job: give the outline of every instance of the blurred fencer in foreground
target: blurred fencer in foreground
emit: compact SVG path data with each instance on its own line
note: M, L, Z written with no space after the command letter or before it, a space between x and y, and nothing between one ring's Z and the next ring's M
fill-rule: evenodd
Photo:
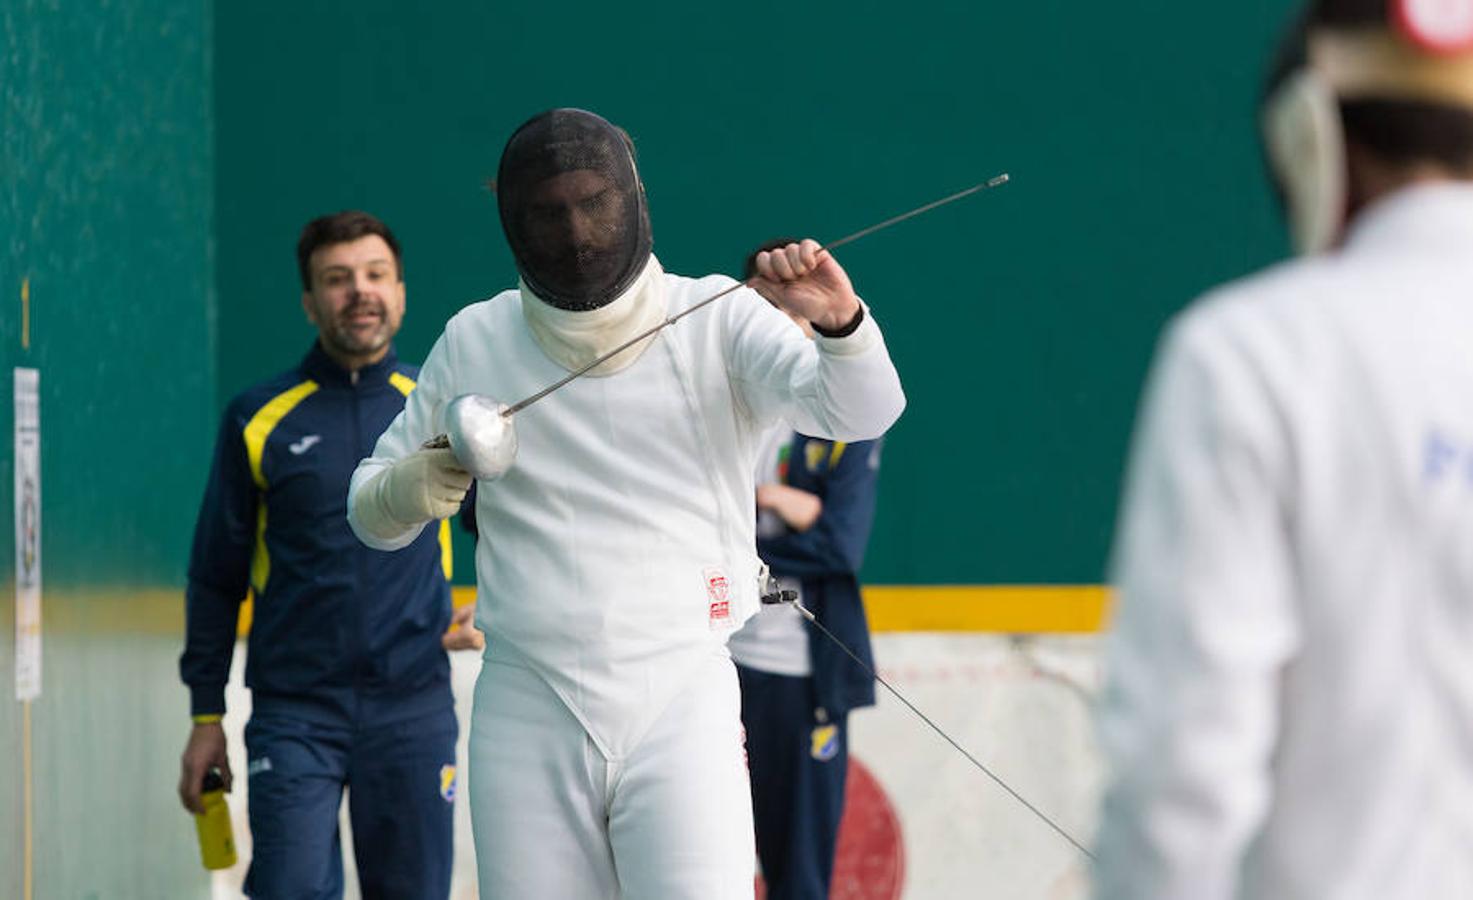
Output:
M1118 602L1099 720L1110 772L1098 840L1097 897L1118 900L1262 898L1473 898L1473 0L1317 0L1296 29L1273 73L1263 112L1267 148L1303 258L1215 291L1177 318L1163 339L1138 427L1113 563Z

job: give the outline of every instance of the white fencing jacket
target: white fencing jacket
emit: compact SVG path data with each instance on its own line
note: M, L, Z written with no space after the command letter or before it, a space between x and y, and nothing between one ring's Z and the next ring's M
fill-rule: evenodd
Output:
M1473 897L1473 185L1438 184L1404 189L1363 212L1341 252L1282 266L1211 295L1179 318L1165 339L1139 427L1114 562L1118 607L1107 651L1108 678L1100 712L1102 742L1111 771L1100 828L1097 897L1115 900L1270 898L1447 900Z
M610 375L580 378L517 415L518 459L501 479L478 484L477 625L488 634L487 656L527 666L546 679L609 759L625 757L695 668L717 651L758 605L753 466L755 443L771 424L783 418L804 432L847 441L878 437L897 419L906 402L879 329L870 314L849 337L807 340L790 320L745 287L662 331L633 364ZM415 392L352 478L351 493L378 471L441 431L444 405L459 394L476 393L512 404L568 374L543 353L529 331L516 290L464 308L451 320L424 363ZM672 316L733 284L722 275L696 280L664 273L665 298ZM368 541L383 550L412 541L417 529L392 542Z

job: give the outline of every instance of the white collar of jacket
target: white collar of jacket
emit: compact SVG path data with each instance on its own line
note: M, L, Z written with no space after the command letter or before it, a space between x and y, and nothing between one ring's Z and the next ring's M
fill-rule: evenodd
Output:
M572 311L559 309L539 299L523 281L518 282L523 316L536 342L545 354L561 367L573 372L661 322L666 316L667 302L663 269L652 253L642 272L626 291L605 305L594 310ZM635 362L653 340L652 336L592 369L587 374L600 377L617 373Z
M1418 183L1403 187L1377 200L1361 211L1350 225L1346 245L1351 251L1375 248L1441 254L1451 252L1461 258L1473 243L1473 181L1444 180Z

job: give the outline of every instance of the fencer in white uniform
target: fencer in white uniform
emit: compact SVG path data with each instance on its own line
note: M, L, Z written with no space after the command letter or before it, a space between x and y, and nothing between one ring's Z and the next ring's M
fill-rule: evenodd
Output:
M1359 900L1473 898L1473 180L1473 5L1321 1L1291 46L1266 108L1267 135L1300 246L1312 255L1213 292L1178 318L1164 337L1137 432L1113 565L1117 604L1100 713L1101 739L1110 770L1099 831L1096 896L1102 900ZM1456 6L1462 19L1438 19Z
M837 264L809 241L763 255L759 289L776 303L817 323L828 335L809 342L778 309L746 287L682 320L521 412L504 430L505 472L477 483L478 624L488 641L471 722L469 784L482 898L751 898L754 866L752 819L735 673L724 643L759 603L753 508L755 442L780 418L808 432L847 441L878 436L898 418L905 400L878 327ZM406 407L353 477L349 516L363 541L382 550L402 546L463 494L470 480L449 450L421 449L444 428L446 403L468 393L511 401L527 397L644 330L733 284L723 276L693 280L665 273L653 255L644 198L627 135L594 114L556 109L522 125L504 152L496 186L503 224L522 277L520 286L457 313L430 352Z

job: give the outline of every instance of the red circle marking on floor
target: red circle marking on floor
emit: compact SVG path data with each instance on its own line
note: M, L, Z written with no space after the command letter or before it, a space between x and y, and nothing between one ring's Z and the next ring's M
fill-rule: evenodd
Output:
M835 865L831 883L830 900L898 900L904 880L904 846L899 821L893 806L880 783L864 765L851 756L847 776L845 806L838 837ZM759 875L756 881L756 900L765 900L766 890Z

